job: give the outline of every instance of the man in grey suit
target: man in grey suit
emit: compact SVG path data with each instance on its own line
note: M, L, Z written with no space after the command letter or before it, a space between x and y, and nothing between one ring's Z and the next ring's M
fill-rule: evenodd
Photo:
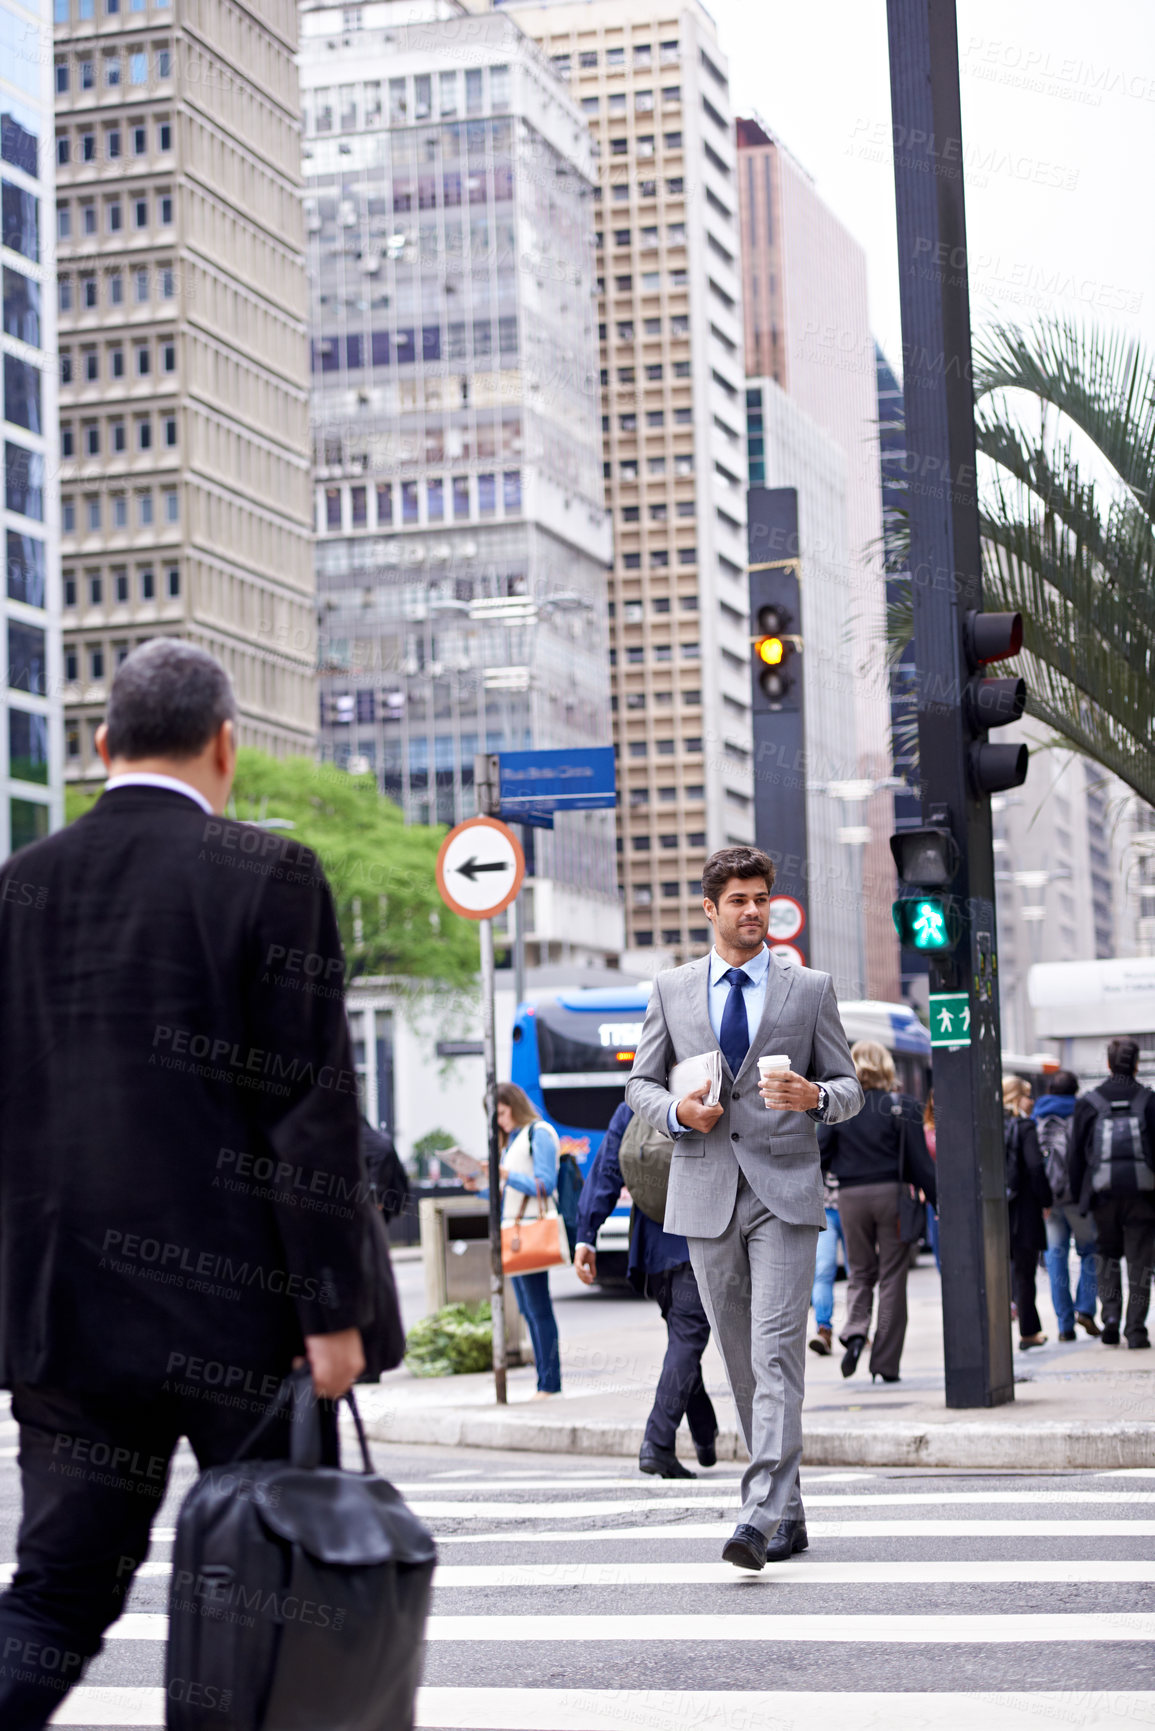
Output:
M774 864L761 850L738 846L712 854L703 871L704 912L716 932L710 955L656 977L625 1098L633 1110L674 1137L664 1228L685 1235L706 1312L722 1354L751 1463L743 1477L741 1520L723 1550L723 1559L752 1570L808 1547L799 1483L806 1324L818 1233L826 1223L815 1121L837 1122L855 1115L864 1104L829 975L776 960L766 947ZM719 1104L707 1106L705 1085L677 1100L667 1085L674 1064L717 1047L723 1052L723 1079ZM791 1068L760 1083L757 1059L768 1054L787 1054Z

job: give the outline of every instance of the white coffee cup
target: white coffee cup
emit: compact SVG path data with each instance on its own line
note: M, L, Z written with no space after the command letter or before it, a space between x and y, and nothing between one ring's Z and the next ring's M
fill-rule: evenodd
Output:
M789 1071L791 1067L791 1061L789 1055L781 1054L774 1054L761 1057L757 1060L760 1080L767 1080L777 1075L781 1075Z

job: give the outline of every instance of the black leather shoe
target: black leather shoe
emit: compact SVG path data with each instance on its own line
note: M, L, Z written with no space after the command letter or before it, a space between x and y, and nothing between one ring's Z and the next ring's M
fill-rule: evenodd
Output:
M784 1519L780 1523L773 1537L766 1543L765 1552L766 1561L771 1562L788 1560L790 1556L808 1550L808 1538L805 1522Z
M1129 1348L1135 1350L1149 1349L1151 1344L1148 1334L1144 1333L1127 1337L1127 1343Z
M695 1451L700 1465L707 1468L715 1466L717 1461L716 1446L716 1438L704 1444L695 1444Z
M853 1335L844 1339L843 1343L846 1348L841 1364L841 1372L844 1378L848 1378L854 1374L861 1354L867 1342L867 1337L863 1335Z
M758 1571L763 1568L767 1558L767 1541L763 1534L751 1525L739 1524L723 1549L722 1559L741 1568Z
M1115 1347L1120 1344L1120 1331L1117 1323L1104 1323L1100 1334L1101 1342L1104 1346Z
M641 1472L669 1479L693 1479L697 1476L679 1461L673 1451L643 1448L639 1457L639 1467Z

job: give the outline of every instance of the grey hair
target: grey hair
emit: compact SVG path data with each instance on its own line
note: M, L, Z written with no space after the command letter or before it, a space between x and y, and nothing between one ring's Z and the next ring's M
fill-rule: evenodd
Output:
M130 761L159 757L181 760L197 756L227 721L236 722L237 708L231 681L224 667L207 651L185 641L163 637L150 640L134 650L120 666L113 681L107 714L109 756Z

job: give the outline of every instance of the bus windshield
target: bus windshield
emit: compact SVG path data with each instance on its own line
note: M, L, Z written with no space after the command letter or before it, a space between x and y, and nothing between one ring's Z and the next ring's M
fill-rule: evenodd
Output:
M584 1130L604 1130L616 1106L621 1103L643 1021L644 1009L592 1011L571 1009L555 1002L538 1005L536 1021L540 1083L545 1108L552 1121Z

